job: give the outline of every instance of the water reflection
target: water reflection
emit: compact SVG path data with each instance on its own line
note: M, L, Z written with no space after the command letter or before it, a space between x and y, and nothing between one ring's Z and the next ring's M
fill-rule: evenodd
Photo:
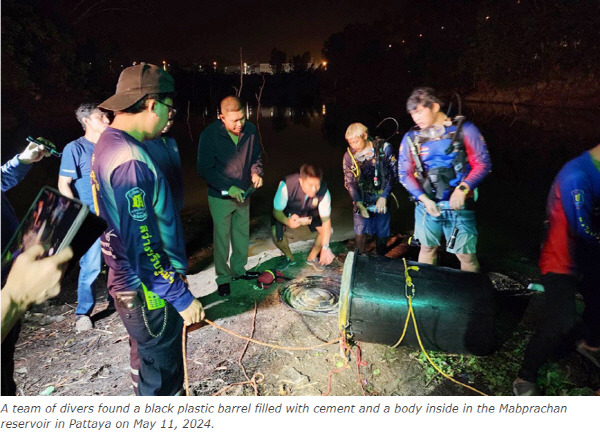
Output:
M463 103L463 113L478 126L487 141L494 169L481 185L477 212L482 260L504 256L536 258L541 237L545 203L551 181L565 162L600 142L598 127L600 111L521 107L476 103ZM304 161L322 165L335 206L350 206L350 200L344 187L341 164L346 145L344 134L349 123L360 121L373 130L383 118L390 116L398 120L400 132L389 140L397 148L401 137L413 124L405 110L403 100L390 101L386 104L370 103L353 106L334 101L311 107L298 107L249 104L247 110L250 120L259 125L265 152L265 186L253 199L254 212L269 214L275 189L281 177L296 171ZM179 144L184 174L186 211L203 211L206 207L206 186L196 172L198 138L203 128L217 118L216 109L202 106L189 114L178 115L172 134ZM43 168L36 168L10 196L19 214L23 214L43 184L56 187L59 163L47 158ZM394 207L392 223L403 232L412 228L412 206L404 189L398 185L395 192L400 208ZM63 125L57 124L48 133L61 150L65 143L80 136L81 129L69 114ZM6 137L6 147L21 146L28 133L18 134ZM382 125L378 135L388 138L395 131L390 121L390 126ZM36 129L35 134L47 134L44 130Z
M294 107L288 106L266 105L257 106L257 105L246 104L245 109L247 118L254 122L258 119L284 120L288 123L299 123L308 127L316 122L320 124L320 117L326 116L326 105L324 104L319 107ZM208 107L202 107L201 114L207 118L210 111ZM219 116L215 110L215 119Z

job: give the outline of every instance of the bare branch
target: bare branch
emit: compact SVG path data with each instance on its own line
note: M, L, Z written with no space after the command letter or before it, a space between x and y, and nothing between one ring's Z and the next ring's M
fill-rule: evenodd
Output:
M259 90L259 95L255 94L258 103L257 108L257 117L256 122L261 148L265 156L265 162L268 156L263 144L261 131L260 128L260 116L261 100L263 91L265 86L266 80L265 74L263 72L262 77L262 84Z
M241 94L243 86L243 77L244 73L243 66L243 58L242 47L240 47L240 87L238 92L236 89L236 93L237 97L241 97Z
M86 10L82 12L74 22L75 24L79 22L85 18L89 16L94 15L93 12L91 15L90 12L91 10L98 7L107 0L101 0L97 2L90 2L92 3ZM79 4L83 4L84 2L83 1Z
M75 25L88 18L104 13L114 11L131 11L131 9L127 8L105 8L105 9L98 11L85 15L81 15L79 18L72 22Z

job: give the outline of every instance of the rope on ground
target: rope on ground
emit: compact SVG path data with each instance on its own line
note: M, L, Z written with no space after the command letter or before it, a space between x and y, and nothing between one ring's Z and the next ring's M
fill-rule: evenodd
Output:
M188 371L187 362L187 327L184 323L182 334L182 352L184 372L184 387L186 396L190 396L189 387Z
M409 320L412 318L418 343L423 353L431 365L444 377L459 385L475 392L483 396L488 396L487 394L459 381L442 371L433 361L425 349L420 336L412 303L412 300L415 295L415 287L409 274L410 270L418 271L420 269L416 266L408 267L405 259L403 258L405 278L405 297L407 298L409 306L407 316L402 334L399 340L393 346L395 349L402 341L406 333ZM410 288L410 295L408 289Z
M258 384L264 381L264 374L257 372L253 374L252 378L249 377L242 363L243 356L244 356L251 341L247 341L238 360L238 363L241 368L243 373L246 378L246 381L239 382L228 385L212 395L213 396L218 396L227 391L234 386L250 384L254 390L255 396L258 396ZM250 338L252 338L254 333L256 321L257 309L257 304L255 300L254 305L254 310L252 322L252 330L251 328Z
M263 252L261 257L258 260L257 264L253 267L252 266L251 270L257 271L256 270L261 264L263 260L266 256L266 252Z
M333 340L315 346L305 347L287 347L268 343L256 340L252 337L254 333L257 308L256 301L253 320L253 325L250 337L243 336L232 331L213 322L206 318L203 321L233 336L248 341L240 357L239 362L246 377L247 381L235 383L228 386L211 396L218 396L223 392L236 385L251 384L257 395L257 384L264 382L264 376L260 373L255 373L250 379L241 364L241 360L250 342L267 347L284 350L306 351L315 349L340 342L344 338L340 337ZM184 385L186 396L190 396L188 371L187 362L187 326L184 324L182 335L182 348L184 372Z
M355 358L357 366L357 376L359 385L363 396L366 396L361 378L360 369L361 366L367 366L368 364L367 362L362 360L362 351L358 342L356 346L357 350L357 351L355 355Z
M352 349L347 343L347 342L343 336L341 339L342 346L345 351L355 355L355 359L357 364L357 374L359 386L361 389L363 396L366 396L361 379L360 368L362 366L366 366L369 364L367 362L362 360L362 352L359 344L356 345L358 351L355 354ZM330 370L328 377L328 384L326 392L321 396L327 396L331 393L331 388L332 377L334 373L340 373L350 366L347 365L343 368Z
M287 350L306 351L315 349L340 342L341 336L335 339L315 346L301 347L287 347L268 343L257 340L246 336L240 335L205 318L204 321L209 324L235 337L252 342L256 344L276 349Z

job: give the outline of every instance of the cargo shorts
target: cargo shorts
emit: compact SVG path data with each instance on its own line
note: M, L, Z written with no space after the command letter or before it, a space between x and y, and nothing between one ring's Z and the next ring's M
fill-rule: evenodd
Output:
M446 251L454 254L475 254L478 235L474 210L461 210L441 209L441 214L438 218L426 213L424 204L417 202L415 209L415 224L414 235L420 242L422 246L433 247L441 246L442 236L448 242L455 227L459 230L453 248L447 248ZM448 207L440 205L443 209Z

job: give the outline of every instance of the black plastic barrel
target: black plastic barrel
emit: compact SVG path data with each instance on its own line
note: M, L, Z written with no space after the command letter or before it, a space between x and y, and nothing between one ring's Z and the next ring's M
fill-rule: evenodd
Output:
M412 303L421 340L426 349L465 354L484 355L492 353L497 345L495 330L496 311L495 292L490 280L485 274L465 272L453 269L406 261L408 267L416 266L419 270L408 270L416 291ZM352 252L347 257L344 266L340 295L339 323L342 333L353 340L391 345L396 344L402 333L409 309L408 300L405 295L405 267L402 260L356 254ZM401 344L419 347L412 321Z

